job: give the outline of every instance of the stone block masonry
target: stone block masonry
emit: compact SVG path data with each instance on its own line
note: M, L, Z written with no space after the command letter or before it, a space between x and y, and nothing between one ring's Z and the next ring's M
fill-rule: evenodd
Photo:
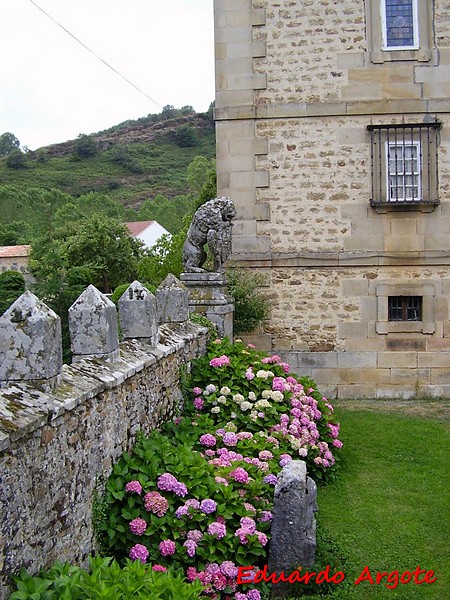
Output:
M119 345L118 358L104 357L79 358L75 364L62 366L57 382L51 388L27 381L10 382L0 390L0 600L9 597L8 576L23 566L33 572L49 567L57 560L82 564L93 548L92 503L96 490L100 493L114 463L122 453L132 448L137 430L148 433L173 415L180 402L180 368L189 368L190 362L205 352L207 340L207 329L188 322L161 324L158 329L159 342L151 346L147 340L129 339Z

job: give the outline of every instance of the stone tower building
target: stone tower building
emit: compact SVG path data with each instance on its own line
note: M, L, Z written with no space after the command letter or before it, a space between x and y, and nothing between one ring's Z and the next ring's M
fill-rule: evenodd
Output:
M344 397L383 397L425 395L450 397L450 0L214 0L216 64L216 118L218 195L232 196L238 212L233 233L233 265L257 270L266 276L266 294L271 303L271 318L255 338L258 346L283 355L297 372L311 375L327 395Z

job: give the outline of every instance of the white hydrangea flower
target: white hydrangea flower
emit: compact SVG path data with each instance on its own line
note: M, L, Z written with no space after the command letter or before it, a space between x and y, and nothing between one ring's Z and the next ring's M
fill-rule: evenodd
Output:
M284 400L284 396L283 393L277 390L273 391L272 390L271 397L272 399L277 402L280 402Z
M204 394L205 396L214 393L216 390L216 386L213 384L209 384L205 389Z
M271 398L272 394L272 390L263 390L262 394L262 398L269 399L267 398Z
M220 394L224 396L228 396L226 395L230 394L231 389L225 386L220 389Z
M248 399L251 401L255 401L256 399L256 395L252 390L248 395Z
M269 401L265 399L261 399L255 403L255 408L260 409L266 408L270 408L271 406L270 402L267 402Z
M233 395L233 401L239 404L245 400L243 395L242 395L238 393L238 394Z
M268 371L263 370L259 370L258 372L257 370L256 377L263 379L266 379L268 376Z
M224 428L227 431L231 432L235 432L237 431L237 427L236 424L230 421L231 422L227 422Z
M227 400L226 400L225 396L222 395L217 398L217 402L220 404L226 404Z
M219 406L215 406L211 409L211 413L218 414L216 413L220 413L220 408Z
M245 401L243 402L241 402L240 407L243 412L244 410L244 412L253 408L253 404L249 402Z

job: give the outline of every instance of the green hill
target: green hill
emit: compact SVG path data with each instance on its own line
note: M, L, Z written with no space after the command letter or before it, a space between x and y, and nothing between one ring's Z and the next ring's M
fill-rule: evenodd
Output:
M12 155L0 159L0 184L13 186L23 191L33 188L56 189L76 197L91 192L101 192L120 202L125 207L138 211L146 200L154 198L159 194L171 199L189 192L186 180L186 169L196 156L203 156L208 159L215 157L215 135L214 124L210 113L196 113L173 116L181 111L175 109L164 116L150 115L137 121L128 121L110 129L63 143L42 148L19 157L20 161L14 162Z

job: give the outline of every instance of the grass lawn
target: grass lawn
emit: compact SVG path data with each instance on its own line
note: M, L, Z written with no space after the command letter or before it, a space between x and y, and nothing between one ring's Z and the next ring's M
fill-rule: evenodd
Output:
M323 526L328 536L339 545L345 558L345 582L336 586L332 596L343 599L392 598L408 600L418 598L442 600L450 599L450 553L449 432L448 403L430 401L403 403L376 401L357 402L349 400L335 403L337 417L341 424L341 438L344 442L343 457L338 481L318 490L318 527ZM401 584L395 589L386 588L386 577L378 586L364 580L358 585L353 585L367 565L375 581L377 572L414 571L419 564L422 569L433 570L437 579L435 583L418 585L413 583Z

